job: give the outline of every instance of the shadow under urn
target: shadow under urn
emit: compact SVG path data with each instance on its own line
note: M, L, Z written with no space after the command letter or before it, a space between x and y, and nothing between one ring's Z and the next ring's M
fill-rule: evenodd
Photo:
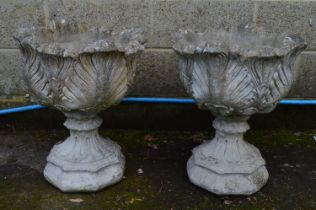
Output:
M209 109L216 117L213 123L216 133L214 138L194 148L191 156L187 163L187 171L190 181L200 187L219 195L249 195L255 193L265 185L269 175L265 166L265 161L256 147L244 141L243 136L249 128L247 121L252 114L271 112L276 106L281 98L285 96L289 91L294 78L293 65L297 56L306 46L304 40L298 36L282 34L278 35L249 32L223 32L225 31L197 33L190 30L181 30L173 35L173 48L178 55L179 59L180 77L188 93L194 97L200 108Z
M114 31L101 28L89 29L82 25L68 22L64 20L51 22L48 28L39 28L21 29L13 36L18 42L25 61L25 67L23 71L23 77L32 96L38 102L45 105L52 106L64 113L67 118L64 124L70 131L70 135L65 141L57 143L53 148L47 158L47 164L44 170L44 176L50 183L65 192L88 191L96 191L118 182L122 179L125 167L125 158L119 145L107 138L100 137L98 129L102 122L102 118L97 117L97 113L121 101L133 79L135 68L135 61L144 47L143 33L141 29L127 29L120 31Z

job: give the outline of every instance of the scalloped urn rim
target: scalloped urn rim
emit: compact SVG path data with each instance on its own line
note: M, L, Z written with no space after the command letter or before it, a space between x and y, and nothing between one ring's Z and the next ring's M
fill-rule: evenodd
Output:
M42 27L20 28L13 36L20 46L25 47L30 47L34 50L40 53L65 57L70 57L75 58L84 53L109 52L124 52L127 56L144 50L144 38L143 34L144 32L142 28L131 28L119 30L113 30L102 27L98 27L88 28L84 25L77 24L63 20L57 22L52 21L49 27Z
M178 53L183 54L206 53L220 53L240 55L242 58L263 57L267 57L282 56L287 54L292 50L305 48L307 45L304 39L294 34L290 34L284 33L280 34L268 33L258 33L252 32L248 33L234 32L229 32L221 30L217 31L194 32L192 29L181 29L177 32L173 33L172 37L173 49Z

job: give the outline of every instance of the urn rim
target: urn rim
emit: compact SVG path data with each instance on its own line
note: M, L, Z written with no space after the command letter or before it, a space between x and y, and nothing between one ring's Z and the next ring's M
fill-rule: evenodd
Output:
M22 48L30 48L39 53L64 57L69 57L76 58L85 53L112 52L121 52L127 55L134 54L144 50L144 44L145 42L142 28L125 28L121 30L116 30L103 27L93 27L89 28L84 25L68 22L64 19L59 21L51 21L48 27L42 27L20 28L13 36L20 46Z
M261 32L262 33L248 32L230 32L222 30L214 31L196 32L190 29L181 29L172 35L173 50L180 55L189 55L205 53L216 54L220 53L237 55L243 58L249 58L260 57L264 58L273 57L282 57L294 50L298 50L306 48L307 44L303 38L295 34L287 33L281 33L281 34Z

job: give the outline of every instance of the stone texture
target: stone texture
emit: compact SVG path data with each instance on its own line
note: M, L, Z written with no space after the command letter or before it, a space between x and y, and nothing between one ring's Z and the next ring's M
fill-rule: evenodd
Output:
M197 31L203 31L207 29L217 30L222 29L229 30L236 27L252 22L254 3L249 1L207 1L201 0L193 1L189 0L177 1L171 1L166 0L162 1L152 1L153 20L150 37L148 37L148 45L152 47L171 47L171 34L181 28L190 28Z
M131 0L127 1L123 0L78 0L47 0L48 4L49 18L64 18L73 20L80 24L84 24L91 27L100 26L113 29L119 29L134 27L142 27L145 33L149 32L149 24L150 20L149 9L149 5L147 1L139 0Z
M143 27L147 41L146 48L156 48L152 52L143 54L137 68L136 81L129 92L130 95L145 96L187 96L179 82L173 83L178 80L177 58L174 54L157 48L169 48L171 44L170 34L179 28L190 27L195 30L202 31L209 29L224 29L228 30L239 25L255 22L258 30L264 29L276 32L292 32L301 34L307 41L309 50L316 50L316 1L310 1L246 1L186 0L70 0L0 0L0 48L16 48L12 35L19 27L36 26L44 26L49 18L68 17L80 23L84 23L90 26L106 26L119 29L125 27ZM17 75L19 70L20 54L6 51L2 49L0 53L1 58L0 63L0 95L24 95ZM303 74L298 79L303 85L294 85L289 97L315 97L316 93L312 82L313 74L309 73L306 79ZM309 67L302 62L296 69L304 69L309 68L312 73L316 67L315 63L310 59ZM142 78L147 79L139 83ZM305 86L304 90L300 89Z
M310 48L314 48L315 29L309 24L309 20L313 17L313 13L316 3L314 2L290 2L286 1L280 2L268 2L260 1L255 3L250 1L210 1L200 0L194 1L186 0L182 1L176 0L168 0L150 1L138 0L126 1L106 0L108 1L96 0L92 1L86 0L75 1L75 0L48 0L48 5L49 17L68 17L80 22L90 25L99 25L116 28L120 29L124 27L144 27L148 40L148 47L170 47L170 34L179 28L190 27L196 30L203 31L210 28L213 30L224 29L228 30L235 27L256 21L259 29L278 32L281 31L298 32L311 43Z
M17 50L0 50L0 63L1 61L0 68L0 95L4 96L20 95L24 95L25 91L25 85L22 78L22 70L23 66L22 59L20 52Z
M135 60L144 49L142 30L134 29L115 31L107 30L103 28L96 30L83 31L81 26L76 23L61 20L56 22L49 28L40 28L30 29L21 28L14 37L20 44L21 51L26 62L23 71L23 78L27 83L29 91L39 103L55 107L61 111L66 112L84 112L97 113L119 102L125 94L134 75L135 67Z
M47 158L47 164L44 170L44 176L53 185L65 192L96 191L118 182L122 179L125 166L125 160L120 147L109 139L102 138L98 133L98 129L102 122L101 118L95 117L99 112L115 104L119 103L124 96L133 77L136 65L135 60L144 49L142 31L137 29L114 31L107 31L103 29L88 31L83 30L81 25L71 21L67 22L63 18L51 23L48 28L21 28L14 37L20 44L20 48L25 60L23 71L23 78L28 86L28 90L38 102L55 108L64 113L67 118L64 124L70 131L70 135L64 142L60 142L55 145Z
M264 186L268 179L269 175L265 166L265 162L261 155L260 151L254 146L248 143L243 140L243 133L247 131L249 127L245 119L231 119L218 117L213 122L213 126L216 131L215 137L210 141L208 141L194 148L192 152L193 153L189 160L188 159L187 168L188 176L192 183L218 195L249 195L255 193Z
M307 34L306 40L307 39L309 45L308 48L316 50L316 3L315 1L311 1L313 2L310 2L311 14L309 20L309 24L310 30Z
M316 98L316 52L306 52L301 54L298 60L298 63L296 68L295 71L298 76L295 82L294 83L290 93L289 96L293 98Z
M315 28L312 27L310 23L310 19L314 16L311 10L316 4L316 2L302 1L259 1L255 3L257 4L256 10L254 14L256 22L256 26L258 31L264 31L280 33L286 32L289 33L294 33L298 34L306 40L308 44L308 49L315 49L316 45L315 44L316 33Z
M121 147L117 144L108 138L102 138L97 131L102 122L101 118L96 118L87 120L81 119L79 115L76 115L76 118L70 118L69 116L64 124L70 131L70 136L63 142L55 145L47 158L47 164L44 170L44 175L47 180L64 192L91 191L96 191L118 182L122 179L125 168L125 158L121 151Z
M137 64L136 73L135 77L134 82L129 91L129 95L136 96L146 96L169 97L187 97L185 90L180 80L177 60L177 56L173 51L169 50L146 50L141 56Z
M200 108L209 109L216 118L213 122L213 126L216 131L215 137L209 142L204 143L194 148L193 153L187 164L187 171L191 182L213 193L221 195L250 195L261 189L267 181L269 176L265 166L265 161L256 147L244 141L244 134L249 128L247 121L254 113L269 113L275 108L279 100L287 94L292 84L294 61L299 53L307 47L303 39L291 35L272 37L260 34L223 32L209 33L197 33L187 30L181 30L174 35L173 48L179 56L180 77L187 91L197 102Z
M262 166L255 171L251 173L239 174L238 175L234 174L219 174L202 166L200 166L193 161L195 161L192 156L187 163L187 169L189 178L192 183L216 194L223 195L239 195L241 194L246 195L250 195L262 188L265 185L269 175L265 166Z
M8 1L4 0L0 0L0 48L18 48L12 37L13 33L19 28L22 27L41 26L45 26L45 17L43 8L44 6L44 0L12 0Z

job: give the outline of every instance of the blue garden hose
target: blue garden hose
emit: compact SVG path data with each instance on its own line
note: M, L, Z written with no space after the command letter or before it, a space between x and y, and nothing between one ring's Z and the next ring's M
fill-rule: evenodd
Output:
M186 98L172 98L142 97L126 97L121 101L124 103L161 103L182 104L194 104L196 103L194 99ZM46 108L48 108L46 106L35 104L37 105L31 105L5 109L0 110L0 115L2 115L21 112L35 110ZM280 101L280 104L285 105L316 105L316 100L308 99L286 99Z

